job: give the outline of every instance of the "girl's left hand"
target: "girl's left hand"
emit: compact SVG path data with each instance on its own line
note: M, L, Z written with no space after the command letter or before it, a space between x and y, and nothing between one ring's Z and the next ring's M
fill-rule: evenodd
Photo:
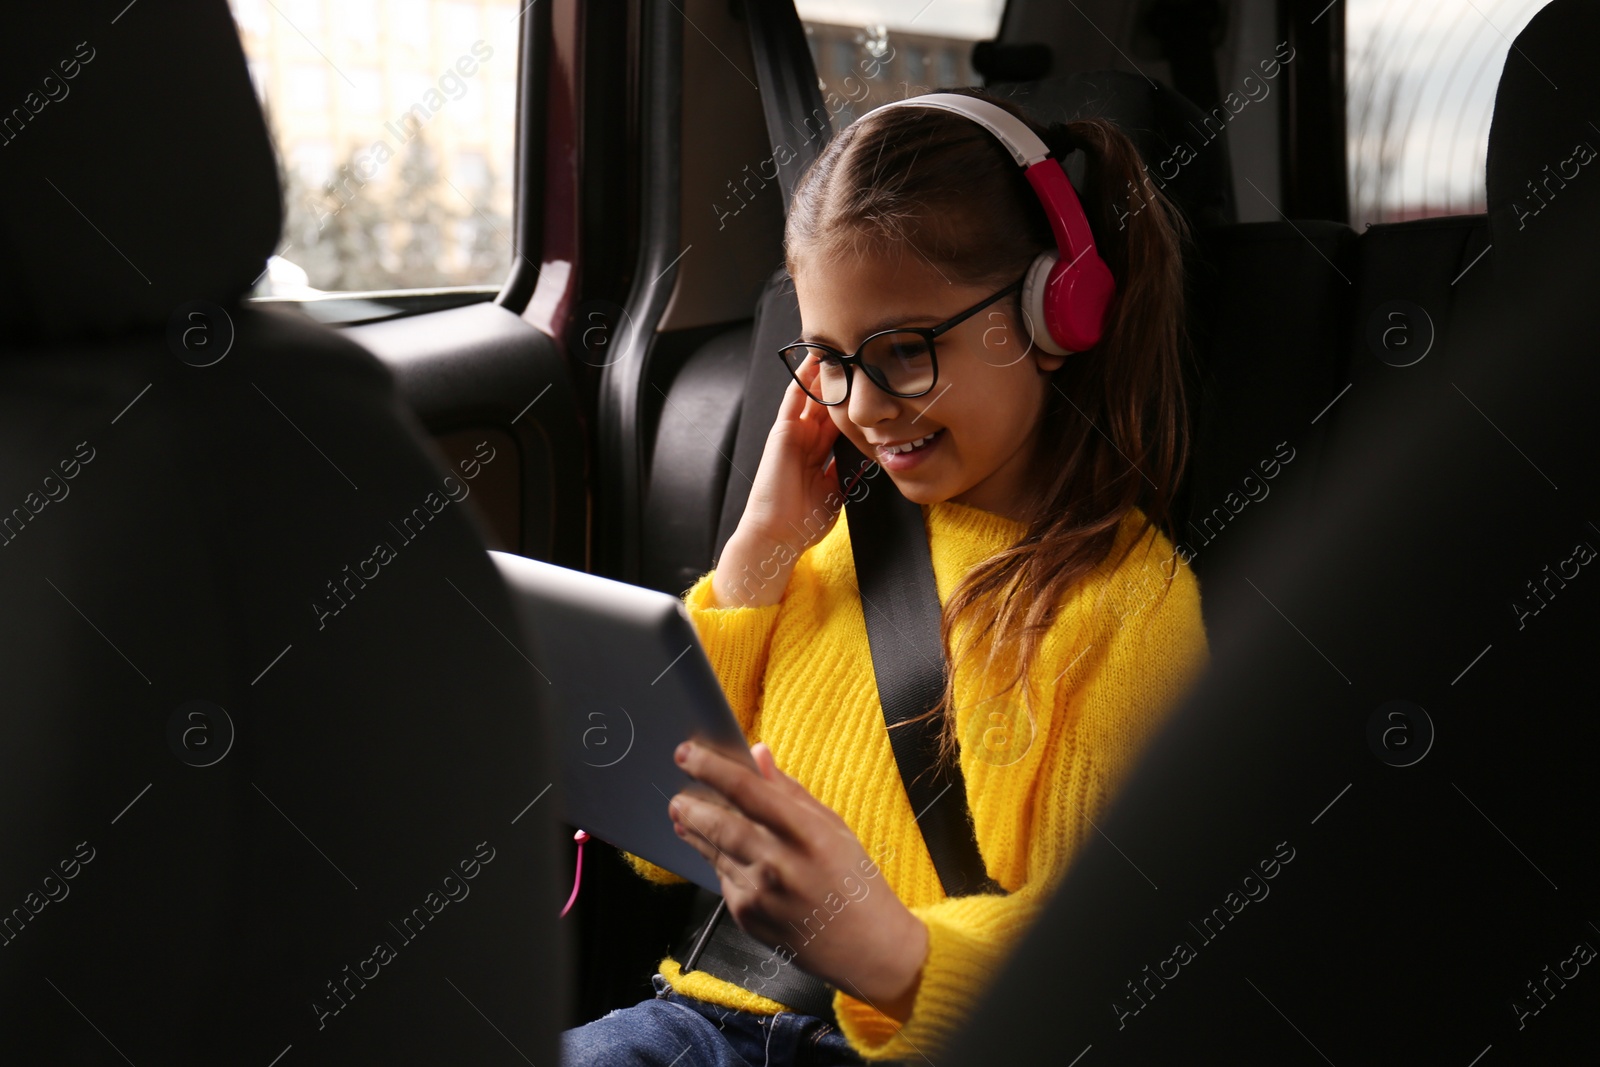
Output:
M677 832L706 858L718 873L727 907L739 927L770 946L789 948L797 965L899 1021L908 1019L928 947L927 927L896 896L845 821L777 767L769 747L759 742L751 748L760 773L703 745L686 742L677 749L677 764L693 777L716 790L727 805L680 791L668 804Z

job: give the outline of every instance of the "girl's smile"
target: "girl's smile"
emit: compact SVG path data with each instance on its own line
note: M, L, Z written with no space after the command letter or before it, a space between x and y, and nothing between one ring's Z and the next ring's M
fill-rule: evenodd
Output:
M874 443L875 450L873 455L884 468L891 472L901 472L911 470L925 460L928 454L939 442L943 430L936 430L909 442Z

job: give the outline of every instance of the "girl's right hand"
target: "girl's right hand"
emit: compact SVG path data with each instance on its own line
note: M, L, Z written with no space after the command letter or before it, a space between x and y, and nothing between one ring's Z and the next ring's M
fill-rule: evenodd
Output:
M712 589L720 606L761 606L779 601L798 555L821 538L836 524L841 498L831 450L839 432L825 408L811 400L795 381L790 381L768 437L740 524L721 555ZM810 361L800 371L811 382L821 369Z
M811 541L817 540L830 528L838 512L828 504L837 504L838 481L832 468L832 448L839 432L825 408L811 400L794 380L790 381L770 431L738 530L755 540L787 543L799 550L806 546L796 542L812 534ZM814 382L822 368L810 359L799 369L808 384Z

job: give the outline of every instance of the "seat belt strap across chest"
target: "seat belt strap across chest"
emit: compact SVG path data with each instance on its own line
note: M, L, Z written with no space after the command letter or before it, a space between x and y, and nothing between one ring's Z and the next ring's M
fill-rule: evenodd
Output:
M947 897L1006 891L988 876L976 840L959 762L937 759L942 717L923 715L938 705L944 691L946 673L940 629L941 608L921 506L907 500L887 478L869 484L862 479L873 464L842 436L833 448L841 485L848 499L845 509L874 674L891 745L915 817Z

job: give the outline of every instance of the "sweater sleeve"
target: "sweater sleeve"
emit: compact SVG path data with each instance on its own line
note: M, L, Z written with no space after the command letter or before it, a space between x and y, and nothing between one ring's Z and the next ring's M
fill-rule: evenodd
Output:
M622 857L639 875L649 881L659 885L673 885L686 883L687 879L633 854L619 850Z
M714 607L712 587L715 571L703 575L684 596L685 606L742 731L748 736L759 704L772 636L782 602L760 607Z
M701 577L684 596L685 606L742 731L748 736L758 707L771 638L780 606L719 608L713 606L711 586L715 571ZM683 884L687 879L624 850L622 857L641 877L661 885Z
M1050 738L1035 787L1034 814L1029 830L1026 880L1007 895L986 894L947 899L909 909L927 925L930 943L910 1015L903 1025L841 989L833 1001L843 1034L866 1060L930 1058L957 1033L984 990L993 983L1013 947L1047 902L1080 848L1089 840L1138 754L1203 669L1209 657L1199 606L1198 587L1193 575L1183 568L1159 601L1120 581L1112 599L1120 602L1097 632L1091 648L1102 655L1088 655L1056 681L1055 708L1061 710L1049 727ZM1084 646L1080 642L1059 658L1066 664Z

